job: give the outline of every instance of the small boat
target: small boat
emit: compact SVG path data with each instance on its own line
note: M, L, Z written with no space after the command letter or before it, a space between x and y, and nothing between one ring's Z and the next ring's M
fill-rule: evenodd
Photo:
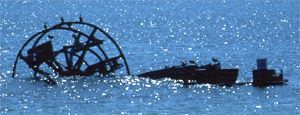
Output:
M283 74L282 69L280 74L277 74L275 69L268 69L267 66L267 59L257 59L257 69L253 70L253 80L252 85L255 86L264 87L262 86L278 85L282 85L286 82L288 82L289 81L283 78Z
M237 79L239 69L221 69L221 66L219 61L213 58L213 63L202 66L197 65L194 60L189 62L190 63L184 62L182 62L182 64L178 66L168 67L164 68L164 69L152 71L140 74L139 77L148 77L152 79L170 78L172 79L179 80L183 80L185 85L190 83L188 82L195 81L196 83L203 84L207 83L209 84L230 85L234 85Z

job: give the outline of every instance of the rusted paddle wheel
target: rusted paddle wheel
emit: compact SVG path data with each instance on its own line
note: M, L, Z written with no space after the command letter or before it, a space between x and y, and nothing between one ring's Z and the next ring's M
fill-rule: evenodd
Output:
M116 71L120 71L117 73L125 73L130 75L130 71L125 57L120 47L114 39L106 32L102 29L93 24L87 23L83 21L81 16L78 21L70 22L65 22L62 17L60 23L48 28L46 24L44 26L44 30L38 32L29 38L24 44L19 51L16 58L13 68L13 72L12 77L15 77L17 72L17 67L20 59L27 64L29 68L33 70L33 77L40 77L44 79L51 84L57 83L53 80L53 76L57 76L61 77L68 76L91 76L97 74L101 76L104 76L116 73Z

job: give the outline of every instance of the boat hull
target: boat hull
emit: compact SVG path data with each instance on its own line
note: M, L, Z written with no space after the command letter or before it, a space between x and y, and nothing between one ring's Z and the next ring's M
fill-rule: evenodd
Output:
M213 84L232 85L236 82L238 74L239 69L199 69L196 67L188 67L184 68L170 68L159 70L148 72L138 75L140 77L148 77L152 79L171 78L171 79L182 80L185 82L190 81L195 81L200 84L206 84L204 83Z

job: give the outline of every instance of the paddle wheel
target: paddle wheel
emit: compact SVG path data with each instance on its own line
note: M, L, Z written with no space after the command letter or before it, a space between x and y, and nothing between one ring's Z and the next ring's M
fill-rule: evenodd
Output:
M130 71L125 57L120 47L114 39L106 32L102 29L92 24L83 21L81 16L78 21L70 22L65 22L62 17L60 23L48 28L46 24L44 26L44 30L38 32L29 38L24 44L19 51L16 58L13 68L13 72L12 77L15 77L19 59L26 63L31 70L33 70L33 76L46 79L47 82L51 84L57 83L53 80L53 76L57 76L61 77L68 76L91 76L97 74L101 76L104 76L116 73L116 71L120 71L117 73L125 73L130 75Z

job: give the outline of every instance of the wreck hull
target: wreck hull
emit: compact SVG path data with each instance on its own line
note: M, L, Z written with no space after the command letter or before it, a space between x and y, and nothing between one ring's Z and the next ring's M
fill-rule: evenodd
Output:
M231 85L235 84L235 83L237 79L238 73L238 69L222 69L220 70L208 70L196 71L194 77L197 83L203 83L218 84Z
M173 79L187 81L191 80L195 81L200 84L204 83L215 84L233 85L236 82L238 74L239 69L197 69L196 65L195 67L177 68L167 68L165 69L148 72L138 75L140 77L148 77L152 79L170 78Z
M282 85L286 82L288 81L286 80L284 80L283 77L282 73L279 75L277 75L274 69L266 69L264 70L253 70L253 86L257 86L261 87L263 86L278 85Z

